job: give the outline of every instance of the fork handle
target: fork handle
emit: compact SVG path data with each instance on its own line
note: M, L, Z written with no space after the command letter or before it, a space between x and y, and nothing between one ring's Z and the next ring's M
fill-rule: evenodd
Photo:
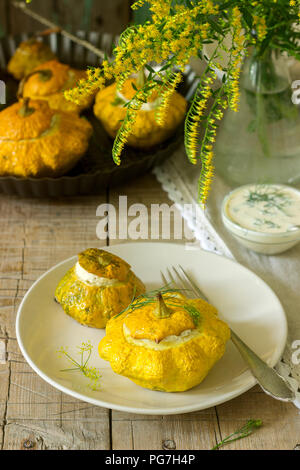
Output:
M249 367L260 385L266 393L275 397L283 401L295 401L295 394L287 383L285 379L280 376L274 369L269 366L252 351L231 329L231 339L234 344Z

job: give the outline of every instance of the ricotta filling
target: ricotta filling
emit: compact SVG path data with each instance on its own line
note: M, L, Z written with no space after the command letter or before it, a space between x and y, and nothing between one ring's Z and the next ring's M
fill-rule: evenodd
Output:
M145 348L159 351L164 350L171 348L177 347L201 335L200 330L196 329L190 330L192 329L185 330L179 335L171 335L166 337L157 344L154 340L144 339L137 339L132 337L129 328L123 323L123 330L124 336L127 342L133 345L145 347Z
M75 266L75 272L77 279L89 286L93 286L102 287L112 286L120 282L118 279L110 279L103 277L90 273L83 268L81 266L78 261Z

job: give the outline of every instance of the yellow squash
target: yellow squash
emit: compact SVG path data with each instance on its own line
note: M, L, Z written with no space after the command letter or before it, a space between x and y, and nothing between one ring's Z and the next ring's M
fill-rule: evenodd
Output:
M229 327L222 321L218 319L216 309L206 302L200 299L191 300L178 293L163 293L158 295L157 300L142 296L134 302L125 312L109 321L106 328L106 335L99 344L99 353L101 358L109 361L114 372L127 377L140 386L155 390L170 392L183 392L201 383L213 366L223 355L225 351L225 346L230 337Z
M63 64L55 60L52 60L44 63L33 70L30 75L26 77L23 89L23 96L26 97L37 100L46 100L52 109L78 113L92 104L94 97L92 94L82 98L80 105L65 99L64 95L64 91L73 88L80 79L86 79L86 72L82 70L72 69L69 65Z
M17 80L21 80L24 77L30 73L38 66L45 62L55 59L55 55L51 50L48 45L34 38L22 42L18 47L8 64L8 70Z
M187 108L187 103L184 97L175 91L170 100L165 121L163 125L158 125L155 118L157 97L154 92L148 103L145 103L138 112L132 131L127 140L128 145L133 147L146 149L156 145L162 142L172 135L183 119ZM131 84L137 87L137 81L133 78L129 78L124 84L121 95L117 92L115 83L99 91L96 97L94 108L94 115L98 118L109 135L114 139L121 125L121 121L124 120L126 113L126 107L124 107L124 103L132 98L135 91Z
M65 312L80 323L91 327L100 328L104 328L109 319L123 310L129 305L132 299L135 294L139 295L145 291L144 285L135 275L131 270L129 265L122 259L106 251L94 248L91 248L86 250L78 255L78 263L68 271L58 285L55 294L56 299L62 306Z
M0 175L10 175L28 177L60 176L73 167L88 148L88 142L92 132L92 127L87 120L73 114L51 110L45 101L31 101L24 99L0 112Z

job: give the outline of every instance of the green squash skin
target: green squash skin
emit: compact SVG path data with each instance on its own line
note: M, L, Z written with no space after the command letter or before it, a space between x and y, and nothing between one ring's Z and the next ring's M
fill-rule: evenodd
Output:
M75 273L75 267L72 267L61 280L58 285L55 292L56 300L60 303L66 314L70 316L80 323L84 325L96 328L105 328L107 322L110 318L119 313L129 305L132 300L134 292L135 287L137 296L146 291L143 284L135 275L132 271L129 271L127 280L123 282L119 282L115 285L106 287L90 286L79 280Z

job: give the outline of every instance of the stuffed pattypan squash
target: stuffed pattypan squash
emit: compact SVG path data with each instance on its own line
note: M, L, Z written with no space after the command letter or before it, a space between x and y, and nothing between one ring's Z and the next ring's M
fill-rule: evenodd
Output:
M203 300L199 299L188 299L180 293L159 293L156 299L146 295L135 300L128 309L108 322L106 329L106 335L99 344L99 354L102 359L109 361L114 372L127 377L140 386L155 390L170 392L183 392L201 383L215 363L222 357L225 351L225 346L230 337L229 327L222 321L218 319L216 309Z
M135 123L133 124L132 131L127 140L127 144L133 147L146 149L156 145L162 142L172 135L183 119L187 108L187 103L184 97L178 93L174 92L169 103L167 115L163 125L159 125L155 120L156 106L158 102L156 93L154 91L148 103L143 104L141 109L138 111ZM126 108L124 104L133 97L136 92L134 88L138 88L138 81L134 78L130 78L123 85L122 93L117 92L115 83L99 91L96 97L94 108L94 114L98 118L109 135L114 139L126 114Z
M29 97L36 100L46 100L52 109L78 113L92 104L94 98L92 94L82 98L80 105L68 100L64 96L64 91L74 87L80 79L86 78L86 72L82 70L72 69L69 65L63 64L55 60L52 60L44 63L36 68L24 79L23 94L24 97Z
M14 104L0 112L0 175L10 175L26 177L50 177L62 175L74 166L87 149L89 139L92 134L92 127L87 120L72 114L52 110L45 101L30 101L26 98Z
M144 285L135 275L131 270L129 265L122 259L106 251L94 248L90 248L79 254L77 264L69 270L58 285L55 294L56 299L61 305L66 313L82 324L92 327L99 328L104 328L107 322L110 318L124 310L130 303L135 294L139 295L145 291Z
M22 42L19 46L10 60L8 64L8 71L18 80L20 80L27 75L33 71L36 67L45 62L55 59L55 54L51 50L48 45L42 42L35 39L34 37L30 39Z

